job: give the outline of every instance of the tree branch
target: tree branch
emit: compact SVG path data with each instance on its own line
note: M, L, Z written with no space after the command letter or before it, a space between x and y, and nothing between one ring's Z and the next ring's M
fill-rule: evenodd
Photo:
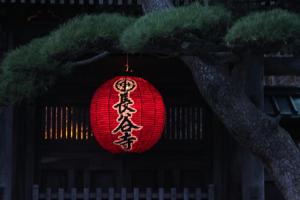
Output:
M139 53L146 55L151 54L149 55L159 54L176 57L183 56L200 56L206 58L213 61L213 63L220 64L236 63L240 61L239 57L228 49L227 49L222 45L218 45L199 39L193 42L189 41L180 41L172 39L167 39L163 40L159 40L152 42L146 46ZM291 58L273 57L264 58L265 75L300 75L300 58ZM83 60L70 63L74 67L86 65L96 62L110 54L107 50L102 53L90 58ZM115 47L111 52L114 51L114 53L119 53L122 51L117 51Z
M77 67L87 65L92 63L98 61L103 58L110 54L108 51L106 51L102 52L102 53L88 59L74 62L72 63L71 64L72 67Z
M181 57L190 69L193 75L196 84L203 97L210 106L216 115L220 118L231 134L239 143L248 148L258 156L263 162L269 171L274 177L276 182L286 199L291 200L300 200L300 153L289 134L283 129L275 123L273 119L258 109L241 90L237 89L236 84L227 74L222 73L222 69L215 65L209 65L198 57L185 57ZM157 10L166 9L170 7L168 0L143 0L142 5L145 12L149 12Z
M139 52L146 53L159 53L169 55L181 55L198 56L200 55L205 57L211 53L215 53L226 52L231 53L230 49L224 44L219 41L209 41L198 37L198 36L190 34L191 32L188 30L172 33L172 37L164 38L157 38L153 39L144 46ZM187 33L189 33L187 37Z
M274 176L276 182L286 199L291 200L300 200L300 161L299 150L294 143L290 135L283 129L279 126L275 120L256 108L254 104L250 102L248 97L244 93L236 89L236 83L220 70L218 66L209 65L197 57L183 57L184 61L191 70L197 86L203 97L210 106L216 115L220 118L231 134L239 143L248 148L257 155L267 168L270 173Z

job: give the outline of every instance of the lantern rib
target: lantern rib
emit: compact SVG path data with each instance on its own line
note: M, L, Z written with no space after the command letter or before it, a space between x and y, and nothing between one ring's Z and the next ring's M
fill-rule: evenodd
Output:
M155 107L154 112L154 116L156 116L157 112L156 103L156 102L153 91L151 90L153 89L151 85L147 85L148 88L151 94ZM153 135L152 133L147 143L146 148L148 149L152 147L148 147L148 146L151 141ZM157 123L156 117L154 119L154 124L153 126L155 130L156 127L156 121Z
M140 86L141 84L140 85L141 80L139 79L135 81L139 82L138 83L138 87L137 88L139 92L141 109L140 110L141 114L140 112L140 124L144 125L143 124L142 121L143 111L142 107L143 105L143 101L142 94ZM139 142L139 144L136 149L137 149L138 153L139 152L142 142ZM142 130L141 128L139 135L139 138L141 134L142 135L143 128Z
M108 104L108 122L109 130L110 130L114 130L111 128L111 122L110 119L111 121L110 112L111 106L112 108L110 101L111 103L111 96L113 91L114 91L112 87L109 87L109 91ZM111 142L112 141L114 140L112 133L111 135L111 131L110 132L109 134L111 138ZM115 149L118 151L117 147L115 145L114 148Z
M158 91L147 81L140 77L130 76L118 76L108 81L101 86L96 91L91 104L91 118L92 116L91 126L95 133L95 139L104 149L113 153L141 153L151 148L159 139L161 137L163 124L165 122L160 111L165 112L164 105L162 98ZM138 87L133 97L137 99L136 106L140 116L136 115L135 121L140 119L139 124L144 127L145 125L145 130L141 131L140 127L127 127L132 125L127 124L123 132L130 129L131 134L133 128L139 139L139 145L138 143L129 151L123 148L118 148L114 143L115 135L113 135L111 131L115 126L115 118L116 120L115 112L112 111L114 103L120 98L117 93L114 92L115 88L114 85L117 79L123 78L135 80ZM125 105L123 106L130 106L133 102L124 101L131 104ZM118 124L118 119L116 123Z

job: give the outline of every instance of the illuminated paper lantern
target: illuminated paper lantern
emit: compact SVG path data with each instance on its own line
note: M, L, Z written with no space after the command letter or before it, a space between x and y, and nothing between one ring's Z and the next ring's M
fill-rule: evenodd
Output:
M90 109L90 118L92 130L97 141L103 148L113 153L120 153L124 152L137 153L143 152L151 148L160 138L164 128L165 120L165 106L161 95L149 82L139 77L129 76L119 76L107 81L97 89L92 99Z

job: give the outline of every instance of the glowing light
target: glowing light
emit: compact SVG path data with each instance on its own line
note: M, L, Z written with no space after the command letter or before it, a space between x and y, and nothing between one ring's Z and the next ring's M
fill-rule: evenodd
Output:
M58 139L58 109L59 108L55 107L55 139Z
M60 139L63 139L63 107L60 107Z
M65 125L65 131L66 139L68 139L68 123L69 125L68 121L69 123L68 116L68 107L65 108L66 112L66 115L65 120L66 118Z
M51 106L50 108L50 137L51 141L53 138L53 134L52 136L53 131L53 127L52 129L53 124L52 120L53 116L53 112L52 114L53 110Z
M47 140L48 138L48 120L47 116L48 112L48 108L46 105L45 110L45 126L44 139Z
M156 89L147 81L139 77L125 76L118 76L106 82L98 88L93 97L91 102L90 113L91 126L95 137L98 143L105 149L113 153L131 152L140 153L150 149L160 138L163 131L165 120L165 108L162 97Z

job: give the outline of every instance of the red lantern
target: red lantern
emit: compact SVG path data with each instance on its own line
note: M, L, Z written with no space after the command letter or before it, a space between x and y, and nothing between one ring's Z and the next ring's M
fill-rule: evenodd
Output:
M139 77L127 76L118 76L106 82L97 89L91 101L90 116L91 126L97 141L103 148L113 153L129 152L140 153L150 149L160 138L163 131L165 120L165 107L160 93L147 81Z

